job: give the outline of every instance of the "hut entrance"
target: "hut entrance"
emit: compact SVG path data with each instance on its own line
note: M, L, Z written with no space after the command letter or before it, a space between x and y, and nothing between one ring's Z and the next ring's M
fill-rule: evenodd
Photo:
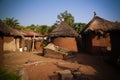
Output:
M30 40L25 40L25 44L24 51L26 51L30 52L32 48L32 41Z

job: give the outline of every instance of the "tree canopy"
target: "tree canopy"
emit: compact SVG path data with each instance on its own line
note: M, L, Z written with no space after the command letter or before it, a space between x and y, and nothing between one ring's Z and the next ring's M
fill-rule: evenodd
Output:
M58 15L57 17L61 22L64 18L64 20L68 25L72 27L74 24L74 18L70 12L69 14L67 10L63 12ZM59 22L59 21L58 20L58 22Z
M80 33L83 28L84 28L86 24L84 23L74 23L74 15L73 17L71 13L68 13L68 11L65 11L61 13L56 17L61 21L56 21L58 22L62 21L63 18L65 22L70 26L77 32Z
M55 29L59 22L61 22L63 20L77 32L80 33L83 28L84 28L86 24L84 23L74 23L74 16L66 10L66 11L63 12L58 15L57 16L57 17L59 20L55 22L52 26L42 25L36 25L32 24L29 26L20 26L20 24L17 19L13 18L15 17L9 18L5 18L7 19L2 20L6 25L15 29L24 30L37 32L42 34L49 33L54 29Z
M16 27L20 25L19 24L18 20L13 17L11 18L7 18L4 20L3 21L6 25L13 28L18 28Z
M82 30L86 25L86 23L74 23L73 29L78 33L80 33Z

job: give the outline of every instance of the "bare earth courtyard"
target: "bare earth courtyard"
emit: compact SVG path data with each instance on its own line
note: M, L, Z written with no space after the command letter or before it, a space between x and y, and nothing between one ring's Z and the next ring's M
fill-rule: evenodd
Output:
M10 69L8 70L13 71L15 72L24 74L23 76L23 80L57 80L57 75L56 77L54 71L60 71L70 69L79 69L79 70L83 75L84 76L80 79L83 80L120 80L120 70L115 67L114 67L110 65L104 61L103 57L90 55L86 54L80 53L75 54L74 56L69 58L65 60L57 59L47 58L42 56L41 57L39 52L29 52L31 53L25 52L22 53L18 52L14 52L10 53L5 53L4 56L4 62L5 68Z

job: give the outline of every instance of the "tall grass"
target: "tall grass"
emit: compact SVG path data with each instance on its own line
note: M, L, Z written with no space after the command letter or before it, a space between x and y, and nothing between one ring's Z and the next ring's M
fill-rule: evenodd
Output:
M21 80L21 76L17 74L10 72L8 70L1 68L0 69L0 80Z

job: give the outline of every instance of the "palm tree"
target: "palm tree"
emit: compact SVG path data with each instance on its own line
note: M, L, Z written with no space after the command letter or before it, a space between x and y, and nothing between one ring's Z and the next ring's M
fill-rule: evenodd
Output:
M13 17L11 18L7 18L4 20L3 21L6 25L10 27L15 28L18 26L19 26L19 24L18 20Z

